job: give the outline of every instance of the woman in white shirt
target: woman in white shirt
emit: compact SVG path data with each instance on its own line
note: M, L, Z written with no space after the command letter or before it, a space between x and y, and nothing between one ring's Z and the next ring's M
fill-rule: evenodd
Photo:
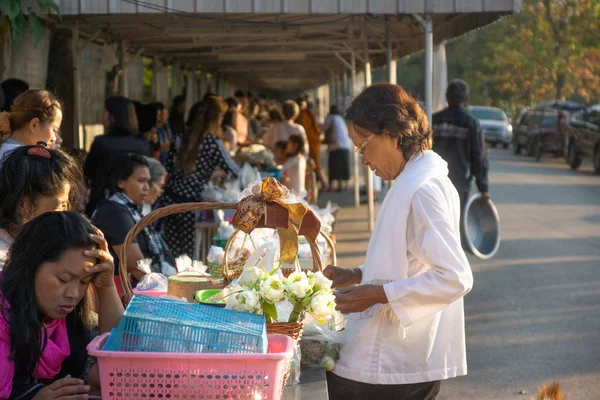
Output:
M436 399L442 380L467 374L463 297L471 290L473 279L469 263L461 246L459 230L460 203L458 194L448 177L447 163L431 150L431 132L425 115L417 102L399 86L385 83L368 87L355 99L346 114L350 136L365 164L380 178L394 182L381 207L369 245L364 266L352 269L330 266L324 271L338 290L336 296L337 309L349 315L346 331L347 338L333 372L328 375L329 399Z
M284 121L275 123L270 127L268 132L264 135L264 145L272 150L275 150L275 144L280 141L287 141L291 136L296 135L300 136L304 139L303 153L306 158L309 153L309 148L306 133L302 126L294 122L300 111L298 104L294 101L288 100L283 103L282 110Z
M305 189L306 169L307 159L302 153L302 151L306 142L300 135L294 135L289 138L286 151L288 158L283 167L284 183L292 193L300 197L304 196Z

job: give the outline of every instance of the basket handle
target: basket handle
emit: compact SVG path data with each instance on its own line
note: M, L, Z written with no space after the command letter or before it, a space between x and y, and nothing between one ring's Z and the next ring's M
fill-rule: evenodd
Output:
M138 221L129 232L126 237L119 255L119 275L121 279L121 283L123 288L123 304L128 304L133 294L131 284L129 280L127 268L127 253L133 241L142 230L156 221L162 218L175 214L194 211L201 211L225 209L237 209L237 204L212 202L200 202L196 203L187 203L171 205L156 209Z
M240 231L238 228L232 235L229 239L226 245L224 252L223 264L222 269L222 273L226 280L230 281L229 263L227 259L227 255L233 243L235 237ZM316 267L317 271L323 271L323 263L320 252L318 244L307 239L311 248L311 252L313 259L313 266ZM337 258L334 244L332 240L325 232L321 231L320 235L324 237L326 242L330 249L332 256L334 265L338 264L337 263Z

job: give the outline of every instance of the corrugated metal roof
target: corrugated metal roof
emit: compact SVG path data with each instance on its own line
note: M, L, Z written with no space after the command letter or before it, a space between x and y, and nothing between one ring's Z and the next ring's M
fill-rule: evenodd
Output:
M357 67L362 68L367 54L373 66L385 64L386 24L389 24L394 56L399 57L424 49L422 26L411 14L427 14L433 19L434 42L451 38L493 22L520 9L523 0L211 0L56 0L61 7L62 19L54 25L58 29L78 27L82 35L96 35L97 41L111 43L126 39L130 51L198 67L205 71L222 73L236 78L247 86L263 86L296 88L300 81L303 86L316 85L330 80L333 73L340 73L347 67L353 52L356 57Z
M192 13L287 13L310 14L388 14L459 13L488 12L516 12L521 8L522 0L55 0L64 15L81 14L105 14L163 12L170 10L174 10Z

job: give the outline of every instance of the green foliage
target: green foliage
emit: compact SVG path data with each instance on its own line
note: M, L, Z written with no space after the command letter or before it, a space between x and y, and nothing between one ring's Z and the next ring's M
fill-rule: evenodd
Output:
M26 5L23 0L0 0L0 42L6 42L12 31L12 39L16 40L22 35L30 29L34 36L34 42L36 46L43 36L46 30L31 7ZM60 10L58 5L52 0L37 0L37 3L42 13L49 13L54 12L60 16Z

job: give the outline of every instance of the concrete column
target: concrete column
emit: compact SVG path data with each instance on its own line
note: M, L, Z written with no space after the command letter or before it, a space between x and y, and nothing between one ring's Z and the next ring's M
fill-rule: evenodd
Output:
M354 151L354 193L355 207L360 207L360 185L359 181L360 177L359 170L359 158L358 154ZM351 70L350 95L351 101L356 94L356 56L353 51L351 54Z
M427 117L430 125L432 121L433 87L433 28L431 19L429 16L424 19L423 24L425 35L425 105Z
M367 180L368 211L368 228L371 233L374 228L375 217L374 200L374 189L373 191L374 176L373 172L367 166L365 169ZM368 43L365 36L365 49L364 53L365 61L365 87L369 87L372 83L371 66L369 58L368 47Z
M76 148L81 148L83 141L82 133L80 129L81 114L80 109L81 98L80 93L80 88L79 59L79 30L77 26L73 31L72 36L72 46L73 68L73 91L74 97L72 114L73 116L73 146Z
M397 84L397 63L393 56L392 44L391 39L391 32L390 21L386 20L386 53L388 72L388 82L393 84Z

